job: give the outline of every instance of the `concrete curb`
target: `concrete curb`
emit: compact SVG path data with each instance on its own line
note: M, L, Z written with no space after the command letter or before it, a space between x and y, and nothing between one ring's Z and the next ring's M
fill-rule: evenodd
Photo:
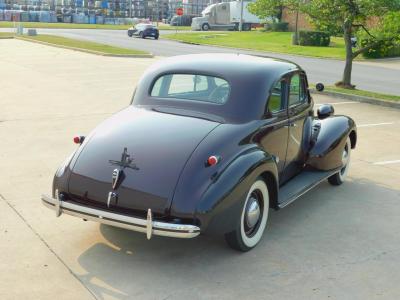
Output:
M152 54L110 54L102 52L97 51L78 48L54 44L35 40L24 37L18 36L13 37L16 39L41 44L48 46L50 46L67 49L75 51L77 51L103 56L114 57L135 58L152 58L155 56Z
M327 91L319 92L314 89L310 89L310 93L316 94L330 96L335 98L346 99L354 101L366 103L394 108L400 109L400 101L398 102L386 100L363 96L355 95L351 95L343 93L337 92Z
M12 39L15 37L11 36L0 36L0 39Z

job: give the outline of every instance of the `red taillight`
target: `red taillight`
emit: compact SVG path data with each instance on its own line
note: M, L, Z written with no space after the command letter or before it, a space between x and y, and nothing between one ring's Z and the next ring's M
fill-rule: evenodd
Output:
M216 165L220 160L220 157L213 155L211 156L207 159L207 164L210 166Z
M80 144L84 141L85 137L83 136L75 136L73 139L74 143L76 144Z

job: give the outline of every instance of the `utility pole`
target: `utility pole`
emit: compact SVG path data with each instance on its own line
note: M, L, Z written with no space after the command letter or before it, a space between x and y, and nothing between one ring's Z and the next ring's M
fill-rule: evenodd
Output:
M242 31L243 19L243 11L244 7L243 7L244 5L243 0L240 1L241 5L241 9L240 18L239 27L239 31Z

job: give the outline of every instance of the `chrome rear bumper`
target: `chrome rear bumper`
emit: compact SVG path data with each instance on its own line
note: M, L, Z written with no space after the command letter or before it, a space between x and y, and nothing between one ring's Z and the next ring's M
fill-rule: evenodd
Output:
M98 222L139 232L146 233L148 240L153 235L165 236L179 238L192 238L198 236L200 233L200 228L196 226L187 224L180 224L161 222L152 220L152 214L150 208L148 210L146 219L137 218L92 208L60 200L46 195L41 195L42 203L47 207L55 211L58 218L63 213L84 219Z

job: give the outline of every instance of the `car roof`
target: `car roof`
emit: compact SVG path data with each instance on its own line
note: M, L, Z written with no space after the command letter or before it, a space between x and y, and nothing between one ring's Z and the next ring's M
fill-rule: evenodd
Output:
M275 58L249 55L244 54L222 53L209 53L205 54L195 54L174 56L162 60L153 66L155 69L174 72L179 70L194 71L201 73L218 74L222 77L227 79L239 76L239 77L243 77L244 75L256 78L256 77L261 75L275 78L294 70L301 70L301 68L296 64L292 62Z
M175 56L163 59L153 65L146 71L137 87L133 101L134 105L146 105L153 106L158 105L176 107L183 109L193 110L205 114L213 114L222 118L229 123L242 123L261 118L265 111L265 107L266 101L274 84L283 76L288 73L302 70L299 66L291 62L272 58L255 56L242 54L222 53L211 53L207 54L196 54ZM230 84L230 93L228 101L222 105L200 103L197 101L175 101L169 100L161 101L150 96L150 91L156 79L162 75L170 73L181 74L195 74L219 77L225 79Z

